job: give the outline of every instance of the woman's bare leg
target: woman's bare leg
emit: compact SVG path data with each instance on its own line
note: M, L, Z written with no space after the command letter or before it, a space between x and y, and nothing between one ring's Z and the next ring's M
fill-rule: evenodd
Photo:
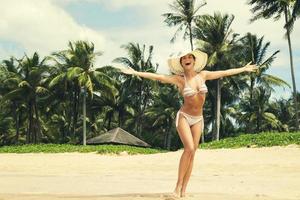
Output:
M195 153L198 148L200 139L201 138L203 123L203 121L201 121L192 126L191 129L192 134L194 143L194 152L191 157L190 163L188 167L187 171L183 179L183 182L181 190L181 197L183 197L185 196L186 188L192 172L193 166L194 157Z
M194 143L190 127L187 122L185 118L181 115L180 114L178 121L178 125L177 130L179 134L179 136L183 144L184 148L179 164L178 173L178 178L176 186L174 193L178 196L180 196L182 187L183 185L183 180L186 173L192 156L193 156L194 152Z

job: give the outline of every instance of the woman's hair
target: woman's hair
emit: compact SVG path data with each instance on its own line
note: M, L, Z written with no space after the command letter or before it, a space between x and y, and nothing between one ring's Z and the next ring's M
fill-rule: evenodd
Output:
M180 57L180 63L182 66L182 57L184 56ZM194 60L196 60L196 57L192 54L191 54Z

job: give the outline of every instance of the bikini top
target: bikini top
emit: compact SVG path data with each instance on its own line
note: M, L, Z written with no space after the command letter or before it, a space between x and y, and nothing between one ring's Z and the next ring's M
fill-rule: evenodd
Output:
M208 92L207 86L206 85L202 78L197 74L195 77L199 79L201 79L201 81L199 81L203 84L199 85L199 86L198 90L193 89L188 83L185 76L184 75L185 82L185 86L183 90L183 96L192 96L198 93L203 93L203 94Z

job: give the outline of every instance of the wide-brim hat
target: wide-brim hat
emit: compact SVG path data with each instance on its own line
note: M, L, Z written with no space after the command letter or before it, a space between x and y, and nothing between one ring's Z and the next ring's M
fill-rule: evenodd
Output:
M183 56L190 54L194 55L195 56L195 60L194 69L196 72L200 72L206 65L208 57L207 54L199 50L194 50L190 52L183 52L185 53L180 52L180 53L175 56L177 57L169 58L168 61L168 65L170 69L171 72L177 74L183 74L184 72L184 70L180 62L180 58Z

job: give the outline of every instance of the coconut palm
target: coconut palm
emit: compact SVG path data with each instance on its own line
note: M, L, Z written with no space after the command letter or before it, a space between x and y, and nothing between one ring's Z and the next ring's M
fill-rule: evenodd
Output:
M164 135L164 148L166 148L170 150L171 146L172 136L176 134L176 130L174 121L177 112L180 107L182 100L181 96L179 95L178 91L175 87L167 85L160 85L159 92L156 93L154 97L154 104L146 110L145 115L151 123L151 129L158 130L156 129L162 130L162 131ZM160 131L157 135L161 135ZM172 96L172 98L169 97Z
M292 14L289 21L288 22L285 26L285 28L292 30L295 22L300 15L300 0L295 0L293 5L292 8Z
M213 16L209 15L203 15L197 19L196 24L194 31L195 38L198 40L198 44L199 48L208 53L209 57L207 66L214 70L222 70L230 68L234 65L237 65L237 61L234 59L239 58L235 54L236 48L235 44L236 40L236 36L231 29L231 25L234 19L234 15L229 15L227 14L223 15L216 11ZM215 94L212 89L210 95L215 95L216 99L214 101L215 103L212 107L215 111L214 139L219 140L220 127L221 109L221 90L223 82L221 78L212 82L211 86L215 88ZM226 80L230 80L231 77L223 79Z
M200 16L196 14L200 8L207 4L205 2L198 6L195 5L196 0L176 0L171 4L169 5L170 9L175 12L171 13L167 13L163 14L165 18L164 22L169 26L171 27L175 26L179 26L170 42L174 42L176 38L180 31L184 30L184 38L185 40L188 35L190 43L191 47L191 50L193 50L193 44L192 37L193 39L192 31L194 20Z
M271 94L271 90L262 86L259 86L253 89L253 96L251 100L249 95L246 95L242 100L238 106L238 110L242 111L238 115L237 119L237 123L241 126L245 126L246 130L250 132L256 132L276 130L282 130L283 126L279 119L277 117L272 111L271 105L269 101Z
M41 128L39 111L38 106L38 101L41 96L43 96L49 92L45 86L45 81L47 77L47 71L46 58L41 60L37 52L35 52L31 58L26 55L22 59L18 60L18 68L20 76L15 76L10 79L18 83L18 87L14 89L8 93L4 95L1 101L3 102L7 100L14 99L18 99L22 98L26 104L28 111L28 125L26 139L26 143L39 143L41 139Z
M0 95L4 95L18 88L18 84L20 79L22 78L21 75L18 70L18 65L17 60L13 57L12 57L8 60L3 60L1 67L1 70L0 75L1 73L0 82ZM13 117L16 131L15 140L18 144L20 134L20 130L22 111L21 113L24 104L22 104L22 98L17 96L15 98L11 98L9 104L5 104L0 106L5 107L11 107L11 110Z
M0 105L1 112L0 115L0 146L4 145L9 144L10 130L14 121L15 125L17 124L16 119L16 115L14 115L14 119L10 116L12 116L12 112L10 111L13 111L13 113L16 113L17 108L13 102L17 102L16 101L12 101ZM6 81L9 72L8 71L6 66L4 66L4 62L3 60L3 65L0 65L0 101L2 96L9 92L11 87L9 84L5 84L5 79ZM13 65L13 69L15 69L15 65ZM8 63L10 63L10 60L7 60Z
M250 33L247 33L245 36L240 39L241 44L244 48L242 49L245 59L250 61L250 60L258 66L260 66L259 69L256 74L251 74L248 76L250 80L249 91L250 95L250 99L252 99L253 94L253 90L255 86L255 84L261 85L271 90L272 91L274 91L273 86L279 86L283 87L286 86L290 87L288 83L278 77L268 74L266 72L269 68L279 52L279 50L276 51L266 58L266 56L268 49L270 45L270 42L265 43L264 41L264 37L262 37L258 38L257 36Z
M154 83L153 81L149 80L142 79L138 77L133 76L131 77L127 77L123 83L123 87L127 89L122 91L125 93L121 95L127 97L131 100L132 106L137 110L135 118L135 124L136 134L141 137L141 133L143 122L143 116L145 111L151 100L151 92L153 91ZM137 71L152 72L156 72L157 67L152 62L153 50L153 46L150 46L148 50L148 55L146 55L146 45L141 46L138 44L130 43L122 46L128 53L128 57L120 57L116 58L113 62L120 63L123 65L130 67Z
M68 46L69 49L52 54L55 60L58 67L63 66L62 70L58 70L55 76L49 84L51 87L55 85L61 84L65 86L68 84L71 98L72 107L70 108L73 112L72 117L72 124L71 133L74 138L75 136L75 131L77 126L79 110L80 97L81 87L88 92L90 98L92 98L95 85L97 85L97 89L109 90L113 90L110 84L110 78L106 74L102 73L100 68L95 68L94 65L96 57L103 54L100 52L95 52L94 44L86 41L78 41L74 42L69 42Z
M282 124L282 130L287 132L288 131L292 130L294 125L293 118L294 113L293 112L293 108L292 103L293 99L286 99L282 98L276 100L270 104L271 111L272 113L276 113L276 116Z
M123 82L124 80L124 75L120 73L114 68L108 66L102 68L102 72L106 74L114 80L111 83L116 90L110 90L109 92L101 91L101 95L95 94L94 102L91 102L91 113L96 112L94 113L100 112L105 113L105 116L103 122L107 122L107 129L110 131L112 122L115 121L116 126L125 128L126 124L126 117L132 118L134 114L134 110L131 105L131 101L126 92L129 89L124 86ZM94 125L97 126L97 124Z
M294 72L293 58L292 51L290 34L292 30L293 26L292 27L293 23L289 23L291 14L291 9L295 2L295 0L271 0L267 1L263 0L248 0L248 4L253 6L251 10L252 11L254 15L251 20L252 22L258 19L265 18L265 19L274 18L274 20L278 20L283 14L285 21L286 37L287 37L289 49L291 73L293 88L294 104L296 116L295 119L296 128L298 131L299 127L299 122L297 100L297 93L295 77ZM293 20L299 13L299 1L298 0L294 7Z
M13 123L13 119L12 117L8 117L5 115L1 113L0 116L0 146L7 145L11 144L14 139L13 136L13 134L11 134L11 128ZM6 112L5 114L7 114Z

